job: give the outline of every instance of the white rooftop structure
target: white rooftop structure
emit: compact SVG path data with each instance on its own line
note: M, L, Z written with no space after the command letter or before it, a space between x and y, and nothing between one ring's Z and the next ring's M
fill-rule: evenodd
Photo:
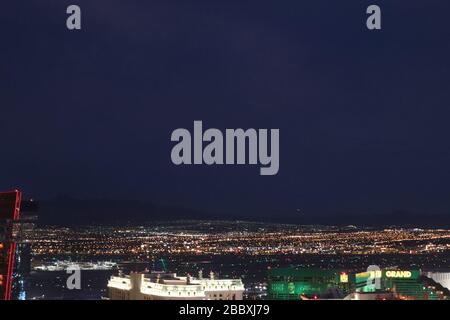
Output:
M109 298L112 300L242 300L244 289L241 279L215 279L213 272L209 278L194 278L190 276L180 277L173 273L151 272L153 273L133 273L128 276L115 276L111 277L108 283Z

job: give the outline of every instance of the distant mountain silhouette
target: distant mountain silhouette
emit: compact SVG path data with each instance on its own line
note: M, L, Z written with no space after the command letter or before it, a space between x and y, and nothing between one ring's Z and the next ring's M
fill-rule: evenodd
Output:
M395 226L406 227L429 228L450 228L450 214L437 214L415 213L403 211L393 211L395 212L376 214L358 214L338 213L330 215L302 215L298 217L290 216L286 214L279 214L279 218L284 217L284 222L303 224L307 225L310 224L326 225L343 226L351 225L373 227L384 227Z
M373 227L381 227L396 226L426 228L450 228L450 214L435 214L413 213L401 211L378 215L337 213L332 215L300 214L295 211L283 211L260 213L251 212L227 214L214 212L209 212L174 206L159 205L141 201L98 199L80 199L65 196L46 201L40 201L39 224L44 225L91 225L100 224L105 225L148 223L157 221L192 220L242 220L264 222L301 224L306 225L327 225L344 226L351 225Z
M127 223L141 223L155 221L187 219L204 219L208 217L199 211L178 207L162 206L141 201L123 200L95 199L79 199L63 196L47 201L41 201L39 215L39 224L48 225L80 225L103 224L111 225Z

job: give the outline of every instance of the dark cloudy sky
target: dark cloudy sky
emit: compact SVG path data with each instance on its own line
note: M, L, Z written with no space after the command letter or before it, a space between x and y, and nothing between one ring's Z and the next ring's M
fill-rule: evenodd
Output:
M179 1L171 0L74 0L68 1L29 0L2 2L0 13L0 134L1 138L0 189L19 187L28 195L44 199L63 194L84 198L110 198L137 199L219 211L268 211L301 209L304 213L383 212L399 209L423 212L450 212L450 24L448 18L450 4L448 0L371 1L301 0L292 1L206 0ZM258 167L173 166L170 160L170 132L179 127L192 128L193 120L203 120L204 126L220 128L280 128L280 170L277 176L260 176ZM382 7L382 31L370 32L365 27L367 5L376 3ZM82 8L82 31L72 32L66 29L66 6L77 3Z

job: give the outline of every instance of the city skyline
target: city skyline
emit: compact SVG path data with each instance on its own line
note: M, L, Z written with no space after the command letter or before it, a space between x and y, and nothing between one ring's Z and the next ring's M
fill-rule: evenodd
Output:
M450 296L450 274L448 267L450 244L450 230L446 228L393 225L378 227L363 225L312 225L215 220L140 221L133 219L123 224L110 223L106 225L98 225L76 215L84 224L75 226L37 225L42 207L34 200L22 200L21 190L0 193L0 287L5 293L0 300L104 300L303 300L448 300ZM89 212L89 208L78 204L77 212Z
M361 300L368 299L417 299L444 300L450 297L450 288L448 267L450 242L449 229L425 229L392 227L388 229L320 226L304 226L281 224L219 221L178 221L134 226L38 227L26 235L33 252L32 273L25 286L29 299L97 299L108 297L113 300L214 300L219 299L272 300L339 299ZM67 269L75 267L80 270L84 285L78 290L68 290L65 285ZM380 270L372 276L380 279L383 289L368 284L370 270ZM392 281L396 282L397 289L392 290ZM208 288L201 287L202 280ZM233 282L237 287L228 287Z

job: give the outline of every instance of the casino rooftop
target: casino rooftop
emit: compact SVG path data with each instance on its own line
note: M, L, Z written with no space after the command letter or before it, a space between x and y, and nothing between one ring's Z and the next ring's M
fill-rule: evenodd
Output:
M209 278L204 278L200 272L198 279L190 276L182 277L178 276L174 273L154 272L149 273L132 273L128 276L114 276L110 278L108 285L109 299L112 300L242 300L244 289L243 282L239 279L215 279L215 275L212 271Z

